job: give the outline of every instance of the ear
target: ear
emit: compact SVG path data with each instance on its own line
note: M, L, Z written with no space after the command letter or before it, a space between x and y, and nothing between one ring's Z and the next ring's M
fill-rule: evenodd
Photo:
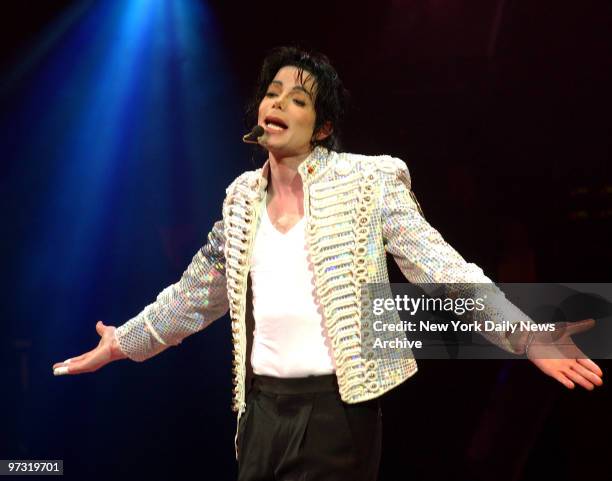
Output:
M316 134L315 138L319 141L324 139L331 135L333 131L333 129L331 121L326 121Z

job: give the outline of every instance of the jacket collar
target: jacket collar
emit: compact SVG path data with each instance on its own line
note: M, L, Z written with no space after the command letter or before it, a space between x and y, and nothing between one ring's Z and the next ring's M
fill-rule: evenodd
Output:
M298 171L304 182L307 183L313 178L319 175L326 167L332 157L332 152L322 146L318 146L313 149L309 155L298 167ZM258 192L266 189L268 181L270 167L268 159L260 170L260 175L258 179Z

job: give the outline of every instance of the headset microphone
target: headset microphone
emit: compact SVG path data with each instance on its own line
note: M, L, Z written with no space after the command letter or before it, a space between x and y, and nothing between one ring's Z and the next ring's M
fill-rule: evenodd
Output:
M250 132L242 137L243 142L248 143L254 144L258 144L258 141L260 137L264 134L264 130L262 126L258 125L256 125Z

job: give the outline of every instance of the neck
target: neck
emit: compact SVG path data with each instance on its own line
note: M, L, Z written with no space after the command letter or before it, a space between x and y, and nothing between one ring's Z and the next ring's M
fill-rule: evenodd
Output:
M307 152L291 156L282 156L269 152L270 180L269 191L269 195L273 195L281 197L298 195L302 193L303 185L298 170L299 165L309 156L311 152Z

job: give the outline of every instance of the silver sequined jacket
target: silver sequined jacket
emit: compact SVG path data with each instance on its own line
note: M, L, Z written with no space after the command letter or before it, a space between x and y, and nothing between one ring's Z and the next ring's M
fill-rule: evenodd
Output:
M341 399L350 404L377 397L401 383L417 371L417 364L411 355L380 358L374 356L366 337L362 336L360 288L366 283L388 283L386 252L392 255L408 281L415 283L491 283L479 267L464 260L423 217L411 190L411 179L405 162L389 156L370 156L332 152L318 146L299 167L304 189L304 212L307 222L307 241L314 268L316 293L324 310L323 315L331 341ZM223 207L223 219L215 223L206 243L196 254L179 281L163 290L142 312L115 331L121 349L132 360L143 361L203 329L229 311L233 341L234 388L233 405L239 419L245 408L246 339L245 314L247 281L251 254L259 219L259 207L265 198L269 166L266 162L263 168L243 173L227 189ZM489 335L491 341L508 351L521 354L524 349L514 343L503 332ZM525 320L526 316L517 308L512 320ZM391 323L398 314L390 311Z

